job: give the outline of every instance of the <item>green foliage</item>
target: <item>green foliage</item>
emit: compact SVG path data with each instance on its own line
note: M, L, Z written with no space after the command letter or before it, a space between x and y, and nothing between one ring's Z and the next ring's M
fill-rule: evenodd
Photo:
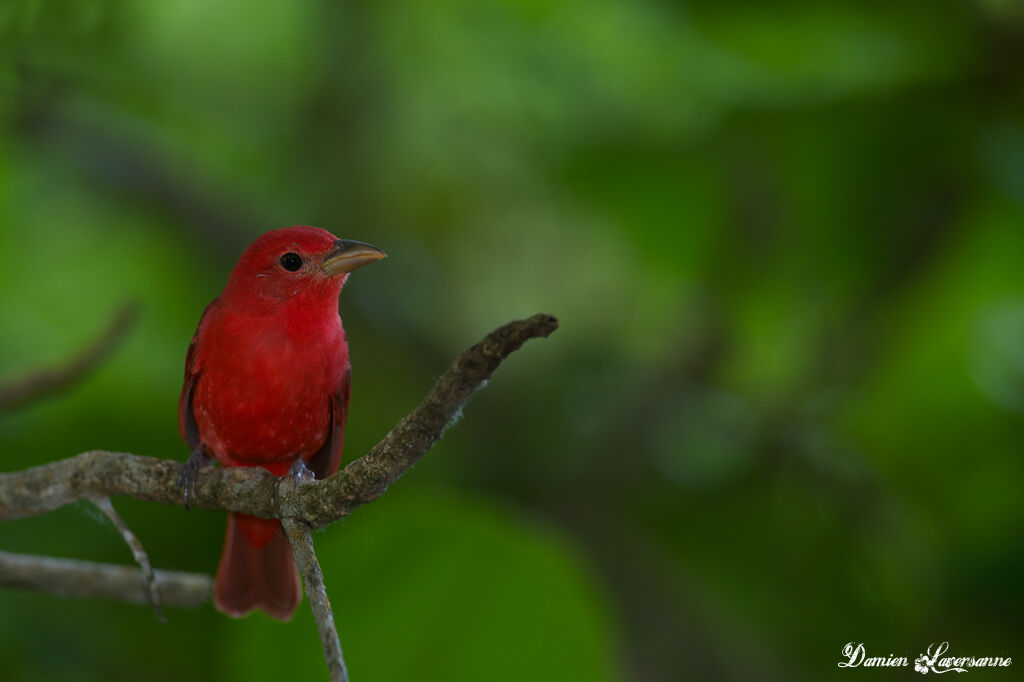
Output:
M346 521L343 528L318 536L318 550L328 583L334 585L333 602L351 676L379 680L408 680L436 670L450 680L501 680L582 678L594 681L612 679L612 642L607 615L580 558L565 549L566 541L541 526L519 522L509 510L459 497L451 491L419 492L395 491L392 504L369 507ZM287 633L268 618L251 618L225 629L221 679L278 679L282 677L317 678L323 667L311 612L306 604Z

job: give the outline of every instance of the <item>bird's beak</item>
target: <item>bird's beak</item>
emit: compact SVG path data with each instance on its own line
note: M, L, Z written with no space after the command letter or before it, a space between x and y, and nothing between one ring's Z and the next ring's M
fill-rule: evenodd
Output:
M356 241L346 240L337 240L335 243L336 247L325 259L320 267L329 277L350 272L364 265L388 257L384 251L372 245Z

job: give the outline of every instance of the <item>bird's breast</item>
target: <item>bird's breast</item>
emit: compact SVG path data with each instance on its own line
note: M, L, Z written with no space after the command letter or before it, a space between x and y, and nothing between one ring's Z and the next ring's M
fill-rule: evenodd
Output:
M340 323L292 329L283 324L262 325L228 320L201 341L199 374L193 400L193 412L201 439L222 464L238 466L261 465L281 475L297 457L307 458L319 450L329 436L331 425L330 400L348 366L347 349Z

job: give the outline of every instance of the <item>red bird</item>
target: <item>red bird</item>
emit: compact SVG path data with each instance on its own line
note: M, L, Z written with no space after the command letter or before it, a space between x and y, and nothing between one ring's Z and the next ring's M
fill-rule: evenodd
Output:
M187 354L184 384L179 401L179 429L193 453L182 477L187 504L197 470L212 455L224 466L260 466L277 476L285 475L298 462L305 462L319 479L334 473L340 464L350 388L350 364L346 338L338 312L338 297L349 272L387 255L375 246L341 239L320 228L298 226L266 232L247 248L232 271L224 291L205 309ZM239 617L258 607L281 621L289 619L301 600L300 582L288 542L278 521L231 513L228 518L226 537L214 587L214 604L229 616Z

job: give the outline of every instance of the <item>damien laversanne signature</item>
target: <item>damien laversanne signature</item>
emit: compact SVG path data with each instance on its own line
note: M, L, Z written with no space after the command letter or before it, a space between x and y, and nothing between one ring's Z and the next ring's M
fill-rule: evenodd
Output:
M949 649L948 641L938 645L932 644L928 646L927 650L914 660L914 671L924 674L931 672L941 674L951 672L965 672L974 667L1009 667L1012 662L1012 657L992 656L979 657L969 656L945 656ZM841 668L866 667L904 667L910 664L908 657L891 654L887 656L868 656L864 644L851 642L844 646L842 653L844 659L837 664Z

